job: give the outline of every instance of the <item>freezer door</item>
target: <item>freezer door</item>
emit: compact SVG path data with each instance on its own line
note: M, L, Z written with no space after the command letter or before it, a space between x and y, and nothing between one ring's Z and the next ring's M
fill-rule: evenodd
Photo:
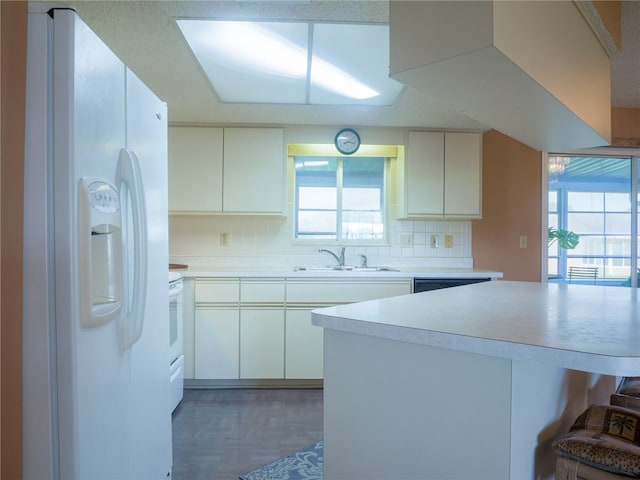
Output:
M166 479L171 467L171 422L169 410L167 275L167 159L166 106L147 90L74 12L66 9L53 10L53 18L33 7L29 16L27 100L27 151L25 166L25 291L25 423L24 461L26 478L103 479ZM143 184L140 211L148 210L150 220L135 220L148 228L148 248L144 253L148 266L149 286L141 287L145 316L137 315L130 343L123 341L123 316L111 307L121 300L129 313L132 284L130 236L134 230L132 215L114 219L119 201L117 168L121 150L136 150ZM91 202L100 214L80 216L79 201L81 194L95 195ZM81 248L84 240L103 260L86 269L89 254ZM113 257L121 257L119 268L109 267ZM109 232L117 232L122 240L107 239ZM129 213L131 201L119 207ZM91 228L79 228L83 217L86 223ZM121 281L123 290L111 287ZM94 318L83 316L90 310ZM79 287L92 283L88 290ZM100 195L108 191L108 200Z
M53 19L52 78L53 132L53 156L50 168L54 177L54 232L56 361L59 466L61 478L131 478L130 396L130 352L121 349L117 318L95 327L85 327L81 307L82 264L89 260L80 255L81 237L92 234L79 228L78 192L83 178L94 177L115 186L116 164L120 149L125 143L125 66L73 11L56 9Z

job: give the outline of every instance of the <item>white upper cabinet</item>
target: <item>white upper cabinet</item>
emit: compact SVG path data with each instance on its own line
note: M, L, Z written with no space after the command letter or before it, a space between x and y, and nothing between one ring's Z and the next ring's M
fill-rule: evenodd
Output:
M444 132L409 132L408 138L405 187L406 191L407 216L443 215L444 189Z
M284 135L282 128L227 128L205 127L177 127L169 127L169 212L176 214L281 215L285 214L286 183L285 178Z
M224 128L224 175L223 206L225 212L243 214L265 214L284 215L285 207L285 184L284 131L279 128Z
M407 155L405 165L405 209L403 217L410 218L481 218L481 134L475 133L428 132L418 131L409 131L408 136Z
M462 217L481 218L481 135L473 133L447 133L445 134L444 189L444 215L451 217Z
M223 129L207 127L170 127L168 132L169 172L169 213L189 213L198 214L203 213L222 212Z

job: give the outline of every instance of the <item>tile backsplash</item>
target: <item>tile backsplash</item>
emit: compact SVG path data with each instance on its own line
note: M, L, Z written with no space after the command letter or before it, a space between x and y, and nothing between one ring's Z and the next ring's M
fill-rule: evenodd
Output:
M317 249L324 248L336 251L343 245L334 243L300 244L293 240L291 220L278 217L230 217L208 216L182 216L170 215L169 220L169 249L171 262L200 266L225 267L285 267L299 265L326 265L334 262L328 255L319 253ZM471 236L471 221L403 221L390 221L389 245L379 246L361 246L346 244L346 264L359 265L362 253L368 257L370 265L445 267L472 267ZM445 235L452 235L454 246L445 249ZM437 236L437 248L431 248L430 241L433 235ZM226 247L221 235L226 234Z

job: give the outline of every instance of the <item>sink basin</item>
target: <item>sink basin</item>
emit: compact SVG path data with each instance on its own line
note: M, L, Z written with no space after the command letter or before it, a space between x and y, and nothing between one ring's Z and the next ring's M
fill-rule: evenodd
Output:
M384 266L370 267L344 266L313 267L298 266L294 267L294 271L327 271L350 272L398 272L399 270Z

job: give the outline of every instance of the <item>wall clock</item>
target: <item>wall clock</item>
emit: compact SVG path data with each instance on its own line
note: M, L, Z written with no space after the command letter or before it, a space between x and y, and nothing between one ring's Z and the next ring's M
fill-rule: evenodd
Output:
M360 145L360 138L357 132L350 128L346 128L341 130L336 134L334 142L336 147L339 152L345 155L349 155L355 153L359 149Z

